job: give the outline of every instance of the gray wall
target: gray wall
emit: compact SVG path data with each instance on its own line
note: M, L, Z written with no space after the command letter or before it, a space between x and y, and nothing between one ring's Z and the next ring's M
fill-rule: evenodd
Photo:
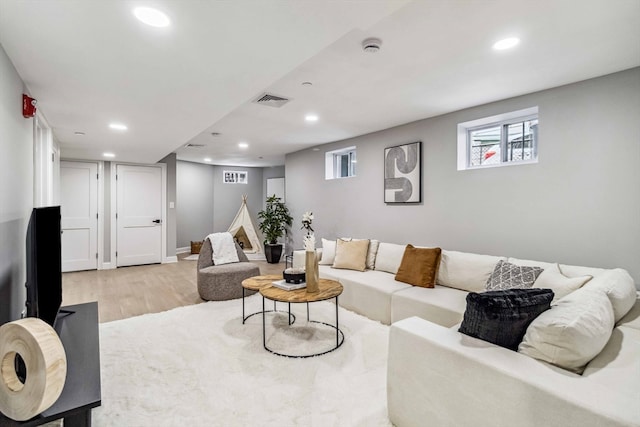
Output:
M214 202L213 231L216 232L226 231L231 224L241 205L243 193L248 196L247 204L252 219L256 227L258 227L257 216L257 212L262 209L263 193L263 168L247 167L213 166L214 172ZM248 171L248 184L227 184L223 183L223 170L237 171Z
M176 153L172 153L158 162L166 164L166 174L167 178L166 191L166 209L167 213L166 222L166 257L172 257L176 255L177 227L177 221L176 208L171 208L171 203L176 203L177 186Z
M24 84L0 44L0 324L20 318L25 302L25 248L26 228L33 203L33 119L24 119L21 114L22 94L27 92Z
M177 220L177 248L190 247L190 241L197 241L201 240L213 231L213 213L214 171L213 166L183 161L177 161L177 202L176 206Z
M266 197L266 179L274 177L284 177L284 166L280 166L264 168L238 167L208 165L177 160L177 248L184 248L189 247L191 241L202 240L208 233L226 231L231 224L240 206L242 194L247 194L250 214L256 228L258 227L257 213L264 208L264 201ZM223 184L223 170L248 170L248 184ZM256 229L261 240L260 231Z
M640 67L607 76L480 106L323 146L321 151L304 150L286 156L287 202L293 213L296 226L304 210L312 210L315 216L316 237L334 238L338 236L369 237L402 244L437 245L449 249L589 266L626 268L640 284L640 135L638 128L640 113ZM457 144L456 127L457 123L539 105L539 164L457 172L456 154ZM423 204L395 206L383 204L383 151L386 147L416 141L423 141ZM326 151L352 145L357 146L357 177L325 181L324 176L324 155ZM302 242L299 227L293 226L294 240L299 248Z

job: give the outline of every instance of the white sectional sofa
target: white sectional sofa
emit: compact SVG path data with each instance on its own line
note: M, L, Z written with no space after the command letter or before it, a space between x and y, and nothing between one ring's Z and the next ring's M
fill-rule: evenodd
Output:
M388 408L390 420L397 426L453 426L458 427L537 426L640 426L640 304L633 280L626 271L564 265L443 250L435 288L423 288L396 281L394 277L400 263L405 246L378 242L374 268L361 271L335 269L328 265L320 265L320 276L340 281L345 289L338 302L343 307L385 324L391 324L388 369ZM554 289L558 297L546 313L556 313L581 304L587 314L593 301L606 301L613 331L600 353L587 364L581 375L547 362L459 333L458 329L466 308L466 297L469 292L482 292L489 276L500 259L519 265L539 266L545 269L538 279L546 283L554 283L550 275L562 272L570 288ZM557 348L548 349L548 361L573 356L571 336ZM295 252L293 266L303 266L304 252ZM592 276L583 286L583 276Z

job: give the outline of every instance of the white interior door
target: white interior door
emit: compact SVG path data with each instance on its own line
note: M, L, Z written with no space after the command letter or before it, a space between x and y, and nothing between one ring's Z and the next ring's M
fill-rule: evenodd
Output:
M61 242L62 248L62 272L97 269L98 255L97 244L98 204L98 180L97 173L98 165L94 163L71 162L63 161L60 165L60 193L62 238Z
M117 165L116 179L117 185L117 207L116 211L117 231L117 266L126 266L157 263L161 263L162 243L162 229L161 225L162 213L162 172L161 167Z

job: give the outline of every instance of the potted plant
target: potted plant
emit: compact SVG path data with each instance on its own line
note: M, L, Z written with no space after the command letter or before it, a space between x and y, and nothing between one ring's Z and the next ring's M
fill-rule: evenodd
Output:
M267 262L272 263L279 263L282 252L282 244L278 243L278 239L284 235L286 231L286 226L291 226L293 218L291 216L288 209L279 197L273 195L266 198L266 208L258 213L259 223L259 228L265 237L264 246Z

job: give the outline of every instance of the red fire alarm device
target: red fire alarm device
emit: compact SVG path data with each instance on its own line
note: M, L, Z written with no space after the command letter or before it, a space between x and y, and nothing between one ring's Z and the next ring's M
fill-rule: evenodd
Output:
M25 94L23 94L23 117L26 118L31 118L35 116L36 110L37 100L32 98Z

